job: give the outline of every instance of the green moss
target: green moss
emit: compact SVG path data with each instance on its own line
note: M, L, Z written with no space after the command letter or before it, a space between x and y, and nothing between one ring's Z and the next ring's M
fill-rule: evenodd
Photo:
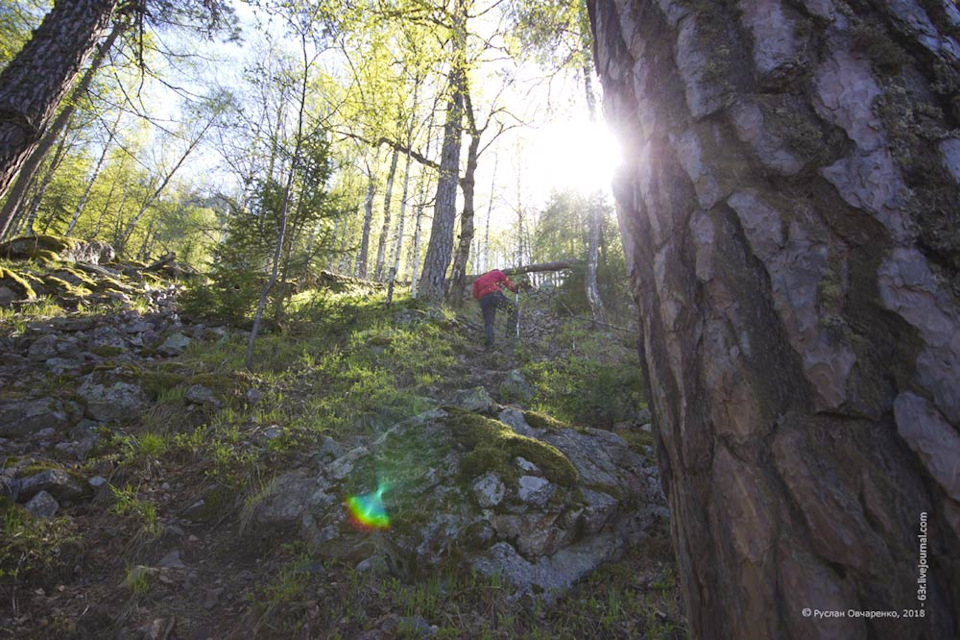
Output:
M515 481L520 474L513 460L517 457L522 457L537 465L548 480L563 486L572 486L578 479L577 471L569 460L558 449L544 442L518 435L503 423L469 412L454 408L447 408L447 425L454 433L458 442L471 449L464 459L460 469L467 480L492 470L508 481Z
M886 73L896 73L909 59L905 52L896 42L881 24L875 21L869 21L858 18L854 18L851 22L851 32L858 51L864 52L879 70Z
M93 289L97 288L97 282L85 273L81 271L67 267L63 267L56 270L51 273L52 276L65 280L76 286L81 286Z
M566 428L570 428L570 425L545 414L535 411L528 411L523 413L524 418L528 425L536 429L540 429L557 430Z
M24 299L36 298L36 294L33 288L27 280L19 274L11 270L0 267L0 285L10 288Z
M65 296L82 297L89 295L92 293L88 288L81 286L77 286L61 278L51 275L45 275L43 279L44 284L54 290L61 295Z
M0 245L0 256L16 260L33 259L57 259L60 253L66 249L76 247L76 241L72 239L45 235L37 236L16 238Z

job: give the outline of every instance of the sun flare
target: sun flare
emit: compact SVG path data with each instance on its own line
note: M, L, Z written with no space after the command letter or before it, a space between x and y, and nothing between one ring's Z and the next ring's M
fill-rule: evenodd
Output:
M532 175L532 179L547 191L558 190L571 190L585 194L609 190L616 169L622 158L622 152L614 135L605 124L583 120L554 123L540 129L534 141Z

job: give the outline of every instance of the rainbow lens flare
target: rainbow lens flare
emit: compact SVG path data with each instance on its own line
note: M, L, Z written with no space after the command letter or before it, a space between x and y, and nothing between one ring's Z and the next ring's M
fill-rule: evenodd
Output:
M389 517L386 512L382 499L383 489L379 488L376 492L359 496L350 496L345 503L353 525L361 530L370 531L389 528Z

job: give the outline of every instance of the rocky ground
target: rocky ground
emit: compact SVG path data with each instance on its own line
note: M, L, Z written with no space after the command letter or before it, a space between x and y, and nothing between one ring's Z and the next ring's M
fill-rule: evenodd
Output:
M6 316L0 340L0 495L6 540L0 544L0 637L151 638L290 637L513 637L553 628L548 637L583 635L588 628L608 637L635 637L654 628L669 638L682 627L664 534L667 514L642 413L617 432L565 424L530 409L536 391L521 371L518 344L487 353L476 347L477 318L398 306L387 323L340 339L345 354L361 349L363 361L344 359L327 369L301 361L276 376L247 374L228 363L245 339L242 329L181 321L176 312L177 283L138 280L116 277L126 297L95 313L68 310L55 317ZM352 362L388 363L403 340L432 332L457 346L444 370L427 375L406 413L349 414L349 428L317 427L307 419L320 411L331 411L328 426L352 400L322 397ZM387 529L360 528L344 507L346 499L378 493L391 524ZM534 306L526 311L526 335L548 342L558 327L556 316Z

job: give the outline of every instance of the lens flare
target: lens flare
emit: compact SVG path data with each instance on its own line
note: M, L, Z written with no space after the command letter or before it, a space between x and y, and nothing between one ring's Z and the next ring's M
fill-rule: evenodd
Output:
M389 528L389 518L382 500L383 488L379 488L376 492L359 496L349 496L345 502L352 524L360 530L369 531Z

